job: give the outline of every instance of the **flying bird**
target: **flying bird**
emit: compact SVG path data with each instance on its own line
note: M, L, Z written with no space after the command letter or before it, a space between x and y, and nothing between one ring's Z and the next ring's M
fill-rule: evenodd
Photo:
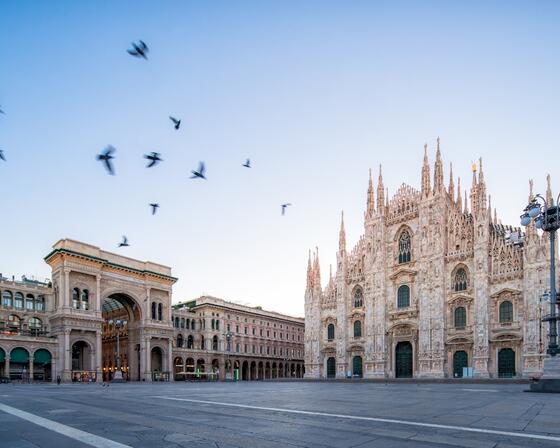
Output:
M6 161L4 154L4 151L2 150L0 150L0 159L4 161Z
M193 170L191 171L192 175L190 178L192 179L199 178L206 179L205 174L204 176L205 170L205 165L203 161L199 162L199 166L198 170Z
M131 45L132 45L133 49L127 49L127 52L131 55L139 58L141 57L147 60L148 59L146 53L150 52L146 44L141 40L139 40L138 44L133 42Z
M97 160L99 161L103 161L107 170L109 174L114 175L114 170L111 161L111 160L115 157L111 155L117 150L111 145L108 145L102 153L97 155Z
M169 116L170 120L174 123L174 128L177 130L179 130L181 124L181 120L179 118L179 120L171 116Z
M150 160L150 162L146 167L146 168L150 168L157 164L159 162L163 160L159 157L160 155L161 154L156 152L152 152L148 155L144 155L144 158Z
M157 203L152 203L148 204L152 207L152 215L156 215L155 214L157 210L158 207L159 209L159 204Z
M286 203L281 205L282 209L282 215L285 215L285 212L287 207L293 205L290 203Z
M119 243L118 247L128 247L129 245L127 237L123 235L122 238L122 242Z
M251 168L250 159L247 159L245 163L241 165L247 168Z

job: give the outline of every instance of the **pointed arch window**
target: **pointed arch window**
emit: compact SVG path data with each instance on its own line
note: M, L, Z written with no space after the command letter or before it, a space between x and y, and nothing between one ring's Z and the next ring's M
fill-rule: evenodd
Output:
M454 312L454 324L455 328L460 329L461 329L465 328L466 324L466 309L463 307L457 307Z
M361 321L358 320L354 322L354 338L360 338L362 335L362 330Z
M466 290L468 286L468 279L467 274L465 269L461 267L461 268L457 269L454 276L454 291L458 292Z
M354 306L355 308L359 308L363 306L363 293L362 289L358 287L358 288L355 289L354 296Z
M512 302L506 300L501 303L499 307L499 319L500 323L509 323L513 322L513 307Z
M398 288L397 297L397 308L406 308L410 306L410 289L408 285L402 285Z
M408 230L403 230L399 237L398 244L398 260L399 264L411 262L411 238L410 234Z
M332 323L328 325L327 330L327 339L330 341L334 340L335 334L335 330L334 323L333 325Z

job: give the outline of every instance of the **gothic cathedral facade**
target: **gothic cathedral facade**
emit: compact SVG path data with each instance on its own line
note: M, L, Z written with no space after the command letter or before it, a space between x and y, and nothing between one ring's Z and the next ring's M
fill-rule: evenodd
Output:
M305 298L305 376L311 378L341 378L345 377L384 378L412 377L417 378L496 377L531 377L541 375L547 330L541 322L545 307L540 298L547 288L549 268L548 235L540 235L531 225L524 232L499 223L487 195L482 163L474 165L469 209L466 190L463 200L459 178L456 189L451 168L448 186L444 185L443 164L438 140L432 184L426 145L422 170L420 191L403 183L392 199L387 196L380 168L376 192L370 175L363 235L351 251L347 253L344 218L341 224L335 276L331 275L325 288L321 284L318 252L309 257ZM523 236L523 244L514 243L509 236L516 231Z

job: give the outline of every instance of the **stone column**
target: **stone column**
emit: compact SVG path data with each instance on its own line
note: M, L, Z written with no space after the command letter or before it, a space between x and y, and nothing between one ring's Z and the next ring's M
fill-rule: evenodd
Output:
M96 277L96 293L95 308L95 312L97 313L101 313L102 302L101 295L101 287L100 283L101 279L99 274Z
M149 336L145 338L144 347L145 354L144 375L144 379L147 381L152 381L151 362L151 355L150 338Z
M51 359L51 382L55 382L58 374L57 369L56 358L54 355Z
M63 301L63 309L67 310L70 306L69 304L70 300L70 285L69 276L70 270L65 268L64 271Z
M10 377L10 357L8 352L6 352L5 363L5 374L9 379Z
M63 381L71 381L71 372L72 368L71 361L71 357L70 334L70 330L65 328L64 332L63 355Z
M173 347L172 339L168 339L168 351L167 362L169 374L169 380L173 382L174 376L173 355L172 351Z
M33 357L32 355L29 359L29 371L28 369L29 381L32 382L33 380L33 375L34 371L33 368L34 366Z
M102 377L102 333L99 329L96 333L96 342L95 357L95 361L94 370L96 370L97 380L99 382Z

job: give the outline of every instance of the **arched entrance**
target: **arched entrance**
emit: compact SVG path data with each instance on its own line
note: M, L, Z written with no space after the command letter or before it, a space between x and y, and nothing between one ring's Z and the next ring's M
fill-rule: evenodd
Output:
M354 356L352 361L352 365L353 369L352 370L352 376L361 378L363 376L362 361L362 357L360 356Z
M132 297L123 293L115 293L104 299L102 305L102 317L104 321L102 327L102 368L104 380L112 380L119 366L123 380L140 379L141 365L140 367L139 332L138 326L141 321L140 308ZM151 371L156 372L153 363Z
M39 349L34 352L33 358L33 381L52 381L51 367L52 359L51 353L45 349Z
M258 365L258 379L260 380L264 379L264 365L262 361L260 361Z
M175 381L181 381L186 379L185 374L184 366L182 357L175 357L173 364L174 366L174 377Z
M453 378L463 378L463 368L468 367L468 355L466 351L461 350L455 352L453 356Z
M185 364L185 369L187 373L194 373L195 371L195 362L193 358L187 358Z
M334 357L329 357L327 360L327 378L335 378L336 376L336 361Z
M254 361L252 361L250 365L250 378L251 380L255 380L257 379L256 374L257 376L257 371L256 362Z
M515 353L513 349L509 348L504 348L499 350L498 355L498 376L501 378L511 378L515 377L516 373L515 364Z
M395 352L395 376L398 378L412 378L413 374L413 355L412 346L410 342L406 341L407 342L399 342L396 347Z
M93 354L91 346L86 341L80 340L73 343L71 349L72 382L86 382L92 380L96 376L93 372Z
M242 380L245 381L249 380L249 366L247 361L244 361L242 365Z
M13 349L10 353L10 370L9 375L11 380L18 380L27 381L29 378L29 352L24 348L19 347Z

